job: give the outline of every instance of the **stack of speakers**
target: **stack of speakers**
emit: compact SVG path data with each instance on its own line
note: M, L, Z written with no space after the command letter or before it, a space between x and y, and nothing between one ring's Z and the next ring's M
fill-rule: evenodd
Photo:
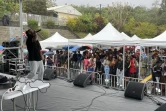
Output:
M5 55L5 58L3 59L7 59L18 58L18 48L17 49L9 49L14 47L18 47L19 47L20 41L12 41L10 42L3 42L2 45L3 47L8 48L10 48L7 50L5 50L3 54Z

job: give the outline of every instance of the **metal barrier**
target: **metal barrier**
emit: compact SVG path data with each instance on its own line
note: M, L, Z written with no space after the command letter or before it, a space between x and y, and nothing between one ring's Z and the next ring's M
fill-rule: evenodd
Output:
M146 84L147 93L152 95L161 96L166 96L166 83L161 83L150 81L149 80Z
M56 70L57 77L73 80L74 81L79 74L83 73L88 74L88 73L91 74L91 78L90 79L92 80L92 84L98 84L96 85L106 86L111 88L125 90L129 82L133 81L134 82L141 82L143 79L128 77L123 77L122 79L123 83L122 81L122 85L121 87L118 83L119 76L117 75L110 74L106 76L109 78L109 82L107 85L105 81L106 75L106 74L99 72L92 72L78 69L70 68L69 71L69 76L67 70L69 69L63 68L65 67L45 66L45 70L47 68L52 68ZM145 83L146 85L146 90L148 94L159 96L166 96L166 83L159 83L151 81L147 81L149 82Z
M68 78L67 68L62 67L50 66L45 65L44 68L45 69L50 68L55 70L56 71L57 77L62 78L66 78L64 79Z
M69 72L70 77L68 77L72 80L75 80L77 76L83 72L84 71L79 70L81 69L75 69L71 68L70 67Z
M78 69L70 68L69 73L70 71L70 78L71 80L75 80L75 79L79 74L83 73L88 74L88 73L92 75L91 77L92 81L93 84L97 84L99 85L106 86L106 82L105 81L106 75L104 73L98 72L92 72ZM109 84L107 84L108 87L117 88L119 88L118 81L120 78L118 75L108 74L107 76L109 79ZM127 77L123 77L122 80L122 86L120 86L124 89L125 89L128 83L129 82L131 81L140 82L142 79Z

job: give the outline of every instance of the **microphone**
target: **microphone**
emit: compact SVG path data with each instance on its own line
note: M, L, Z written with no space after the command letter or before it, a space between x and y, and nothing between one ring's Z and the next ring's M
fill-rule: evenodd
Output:
M41 31L41 29L40 29L34 32L36 32L37 33Z

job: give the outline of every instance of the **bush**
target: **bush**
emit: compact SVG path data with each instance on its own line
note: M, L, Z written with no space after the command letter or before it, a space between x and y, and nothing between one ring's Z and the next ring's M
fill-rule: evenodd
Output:
M37 30L38 28L38 21L31 19L29 20L28 21L28 27L34 30Z
M39 32L39 35L45 38L45 39L48 38L50 34L48 30L44 29L40 29L42 30Z
M55 28L55 21L51 20L47 20L46 25L47 28L51 29Z

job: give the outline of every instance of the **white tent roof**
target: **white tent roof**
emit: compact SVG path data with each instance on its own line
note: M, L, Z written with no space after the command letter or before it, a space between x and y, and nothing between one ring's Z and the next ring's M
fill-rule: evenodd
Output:
M87 36L80 40L92 40L92 34L90 32Z
M131 40L131 37L126 34L123 32L121 32L122 36L123 34L126 40Z
M166 31L163 32L163 33L154 38L150 39L144 39L141 41L141 45L142 44L146 46L166 46L165 41L166 43Z
M150 40L161 41L166 41L166 31L163 32L163 33L152 39Z
M116 41L125 40L125 36L123 35L112 26L111 23L108 23L101 31L94 35L93 35L92 39L95 40L104 40L109 41L107 40L112 41Z
M131 40L140 40L142 39L137 36L138 35L133 35L131 38Z
M62 36L57 32L56 33L47 39L46 39L42 41L40 41L40 42L42 49L44 49L49 46L50 47L56 47L58 45L67 45L68 43L68 39Z
M70 39L69 42L69 44L81 44L81 43L85 44L89 43L87 44L96 44L107 45L105 44L110 45L110 44L112 45L114 44L118 46L120 45L129 44L137 44L138 42L133 40L133 41L126 39L128 37L124 37L126 36L122 34L114 28L111 24L112 23L108 23L101 31L96 34L92 36L90 40L76 39L72 39L74 40Z

